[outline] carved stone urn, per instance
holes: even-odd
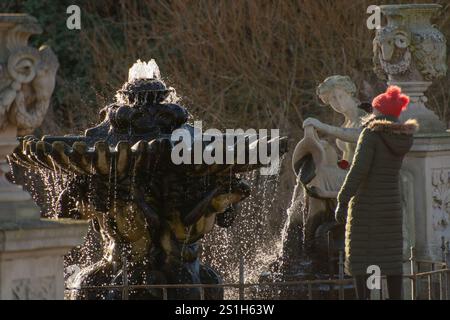
[[[47,111],[52,93],[54,89],[56,72],[59,66],[57,57],[49,47],[34,48],[28,45],[28,38],[43,31],[35,18],[24,14],[0,14],[0,21],[0,201],[21,201],[30,199],[29,195],[7,181],[4,174],[10,170],[5,160],[18,144],[16,136],[30,133],[41,124]]]
[[[434,80],[446,75],[447,70],[446,59],[446,40],[444,36],[431,22],[431,17],[443,7],[437,4],[409,4],[405,5],[386,5],[380,6],[381,11],[387,20],[387,24],[378,29],[373,43],[374,57],[373,56],[374,70],[380,78],[388,80],[388,85],[399,85],[411,98],[410,108],[401,115],[402,121],[413,117],[419,121],[421,133],[444,132],[446,127],[431,110],[426,107],[427,98],[424,94]]]
[[[35,18],[24,14],[0,14],[0,300],[7,299],[62,299],[64,295],[63,256],[73,247],[80,244],[86,232],[86,225],[78,222],[64,221],[56,222],[41,218],[39,208],[22,188],[9,182],[4,174],[10,171],[6,159],[14,150],[18,144],[17,135],[29,134],[43,122],[55,85],[55,76],[59,66],[57,57],[49,47],[35,48],[27,44],[29,37],[43,32]]]

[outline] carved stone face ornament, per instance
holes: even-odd
[[[406,32],[402,30],[387,27],[379,31],[374,41],[374,47],[375,55],[378,57],[381,67],[385,73],[393,75],[403,74],[407,72],[410,68],[412,60],[412,55],[409,48],[411,42],[410,39],[410,35]]]

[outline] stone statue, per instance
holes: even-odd
[[[357,91],[356,86],[348,76],[335,75],[327,78],[317,87],[317,94],[322,101],[338,113],[343,115],[345,119],[343,125],[338,127],[325,124],[314,118],[307,118],[303,124],[304,129],[311,126],[321,133],[336,138],[336,145],[342,153],[342,158],[350,163],[352,162],[355,147],[360,132],[361,118],[365,113],[358,107],[361,103],[356,96]]]
[[[334,146],[325,140],[321,140],[312,126],[305,127],[304,137],[297,145],[294,151],[292,162],[294,172],[297,177],[297,184],[302,188],[304,197],[304,204],[308,209],[305,214],[301,219],[304,235],[304,244],[309,247],[312,246],[314,239],[319,235],[315,233],[321,225],[328,223],[332,223],[334,219],[332,211],[336,204],[335,200],[347,173],[347,168],[339,165],[339,158]]]
[[[444,36],[430,21],[432,17],[442,6],[435,4],[412,4],[408,5],[384,5],[379,7],[387,20],[387,25],[377,29],[373,44],[373,60],[375,73],[382,79],[388,80],[388,84],[400,86],[405,93],[412,99],[407,111],[402,114],[401,119],[403,121],[413,118],[418,120],[421,133],[445,131],[445,126],[432,111],[426,108],[427,98],[424,93],[435,79],[445,76],[447,71],[446,56],[446,40]]]
[[[321,100],[335,111],[344,116],[344,122],[341,127],[331,126],[313,118],[306,119],[303,124],[304,130],[304,137],[297,145],[294,151],[292,161],[293,170],[297,178],[297,185],[294,192],[291,206],[288,211],[288,217],[285,247],[283,255],[289,255],[292,250],[288,247],[298,247],[295,233],[298,233],[298,226],[303,226],[303,243],[306,249],[322,246],[328,231],[335,231],[337,239],[342,236],[342,229],[334,223],[334,210],[336,203],[336,197],[345,178],[348,168],[352,161],[356,145],[361,129],[362,116],[366,114],[360,107],[361,103],[356,96],[357,91],[356,86],[348,76],[335,75],[328,78],[317,87],[317,94]],[[336,139],[336,144],[341,153],[341,157],[336,151],[335,147],[327,141],[319,137],[318,132]]]
[[[183,128],[193,135],[194,129],[188,122],[189,115],[186,109],[178,104],[174,89],[167,87],[161,78],[158,66],[153,60],[148,63],[138,61],[130,70],[129,79],[117,93],[116,101],[101,111],[102,121],[99,125],[87,130],[84,136],[46,137],[41,140],[31,137],[22,140],[21,148],[14,155],[13,160],[24,166],[43,169],[62,176],[59,182],[63,190],[58,199],[58,211],[60,216],[88,220],[92,223],[92,231],[100,236],[102,256],[99,260],[87,264],[73,277],[68,285],[76,289],[73,298],[85,299],[104,298],[111,299],[120,298],[120,292],[108,291],[95,292],[80,290],[81,286],[117,285],[122,283],[123,271],[127,270],[129,284],[176,284],[221,283],[221,278],[214,270],[200,262],[201,247],[199,241],[216,225],[226,228],[232,224],[238,212],[237,205],[249,195],[249,186],[237,173],[254,170],[259,165],[243,164],[174,164],[171,160],[171,153],[179,141],[172,141],[171,134],[174,130]],[[201,297],[198,289],[173,289],[168,291],[170,298],[195,299]],[[162,290],[132,290],[130,298],[162,298]],[[247,144],[244,153],[264,142],[271,151],[273,144],[280,141],[259,139],[255,143]],[[205,289],[205,298],[222,299],[223,289]],[[239,157],[238,148],[233,145],[234,156]],[[201,147],[208,148],[208,142]]]

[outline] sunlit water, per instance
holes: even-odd
[[[261,279],[261,275],[267,272],[274,263],[283,261],[279,259],[285,254],[283,244],[286,240],[290,215],[296,214],[303,206],[296,187],[288,212],[274,212],[278,199],[278,190],[280,179],[279,174],[263,176],[256,170],[243,176],[250,182],[252,190],[250,197],[241,203],[238,216],[230,228],[221,228],[217,226],[203,240],[203,248],[202,261],[215,269],[223,278],[224,283],[239,283],[239,262],[243,258],[245,283],[258,283]],[[28,188],[38,202],[46,201],[42,215],[52,218],[58,218],[57,205],[58,197],[68,184],[73,175],[61,172],[55,165],[54,170],[40,169],[36,172],[25,171]],[[66,259],[66,271],[67,287],[71,287],[75,283],[71,283],[81,268],[96,261],[99,257],[97,239],[93,238],[87,238],[82,251],[78,252],[71,259]],[[107,202],[113,203],[117,195],[117,174],[111,174],[110,178],[114,189],[107,193],[115,198]],[[278,214],[279,225],[283,227],[272,226],[269,217]],[[225,290],[226,298],[237,298],[237,290]],[[38,195],[45,195],[45,199],[37,199]],[[81,261],[80,266],[73,263],[77,261]],[[278,165],[282,165],[283,157]],[[95,190],[89,191],[95,193]]]

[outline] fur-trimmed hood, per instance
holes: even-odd
[[[394,122],[386,119],[375,119],[367,124],[367,128],[373,131],[380,132],[384,132],[394,134],[413,135],[418,129],[418,122],[414,119],[410,119],[403,123]]]
[[[417,120],[411,119],[403,123],[399,122],[397,118],[386,116],[379,116],[377,117],[373,116],[365,121],[364,126],[371,131],[379,133],[382,140],[390,150],[393,153],[399,156],[405,155],[410,149],[413,143],[413,136],[415,132],[417,132],[419,126]]]
[[[362,120],[363,127],[366,127],[373,131],[390,133],[393,134],[399,134],[412,135],[418,131],[419,125],[416,119],[410,119],[403,123],[399,122],[398,118],[390,116],[376,116],[372,114]]]

